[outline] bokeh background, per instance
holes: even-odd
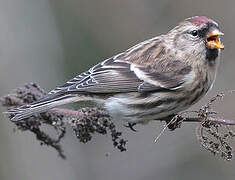
[[[235,37],[234,33],[235,21],[234,0],[154,0],[47,0],[0,0],[0,96],[4,95],[14,88],[29,82],[39,83],[44,89],[49,90],[62,83],[100,61],[122,51],[139,42],[165,32],[172,28],[180,21],[188,17],[196,15],[206,15],[216,20],[225,34],[223,40],[225,47],[222,56],[222,61],[214,88],[206,97],[192,108],[196,109],[206,103],[210,97],[221,91],[235,89],[235,64],[234,60]],[[159,122],[153,122],[145,126],[137,126],[138,132],[133,132],[123,127],[121,122],[117,122],[120,130],[124,132],[124,137],[129,140],[127,152],[120,152],[113,148],[110,137],[95,136],[92,142],[84,145],[78,142],[70,129],[62,143],[68,160],[61,160],[54,150],[40,145],[30,133],[13,132],[13,125],[0,114],[0,180],[7,180],[94,180],[145,180],[167,179],[186,180],[196,180],[200,179],[215,180],[235,180],[235,161],[227,162],[205,151],[197,142],[195,132],[196,124],[186,123],[179,129],[173,132],[166,131],[157,143],[154,143],[154,139],[160,132],[164,124]],[[215,108],[221,112],[225,118],[235,119],[235,97],[231,95]]]

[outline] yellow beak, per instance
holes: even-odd
[[[224,49],[224,46],[220,41],[219,35],[220,36],[225,34],[223,33],[217,29],[213,29],[212,31],[208,33],[206,40],[206,44],[208,48],[213,49]]]

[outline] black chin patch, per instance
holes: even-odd
[[[208,48],[206,52],[206,60],[209,62],[214,62],[218,56],[219,50],[217,49],[210,49]]]

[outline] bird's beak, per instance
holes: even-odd
[[[207,34],[206,43],[207,47],[211,49],[224,49],[224,45],[220,42],[220,37],[218,37],[225,34],[223,33],[218,29],[214,28]]]

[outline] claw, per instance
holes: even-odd
[[[130,128],[132,131],[137,132],[136,128],[135,130],[134,127],[137,123],[128,123],[128,125],[124,125],[124,127]]]

